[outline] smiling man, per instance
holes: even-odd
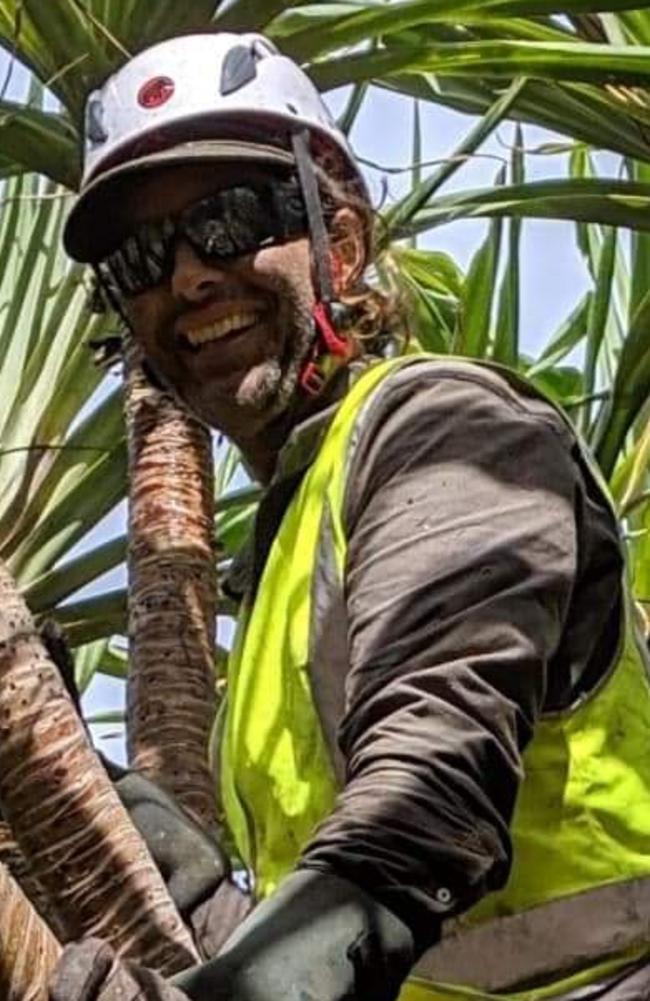
[[[134,179],[120,196],[140,236],[130,237],[99,266],[100,273],[121,303],[121,309],[144,348],[150,366],[206,424],[220,429],[241,446],[263,480],[271,475],[278,446],[287,432],[287,411],[292,409],[297,386],[314,356],[314,291],[307,217],[298,178],[281,169],[283,161],[272,161],[264,172],[255,163],[226,166],[217,163],[167,167],[155,176]],[[357,212],[340,206],[330,219],[339,248],[337,279],[340,288],[350,286],[364,268],[365,228]],[[138,254],[138,239],[171,265],[172,243],[176,251],[168,282],[145,289],[138,296],[129,294],[131,275],[121,280],[130,249]],[[220,153],[219,143],[203,145],[213,156]],[[226,240],[227,253],[213,252],[213,247]],[[221,225],[240,227],[225,238]],[[268,425],[284,416],[272,437]],[[246,156],[246,145],[233,147],[232,152]],[[256,253],[245,252],[252,245]]]
[[[204,165],[170,168],[131,193],[135,222],[171,218],[170,238],[175,241],[181,233],[169,282],[124,300],[130,324],[137,332],[151,364],[205,422],[236,436],[262,425],[285,410],[295,392],[297,376],[309,353],[313,336],[311,315],[313,303],[307,223],[298,183],[272,169],[263,172],[253,166],[225,167]],[[218,217],[232,213],[237,225],[249,227],[238,247],[260,242],[255,254],[229,252],[225,259],[210,251],[215,240],[213,213]],[[276,217],[281,221],[282,235],[294,238],[280,244],[273,240]],[[104,266],[110,272],[111,257]]]
[[[214,34],[169,40],[133,58],[88,100],[85,185],[65,231],[70,254],[94,266],[99,284],[144,351],[149,373],[197,416],[235,441],[266,490],[248,551],[230,582],[243,608],[228,673],[228,703],[221,744],[222,798],[239,853],[254,875],[257,905],[218,954],[170,983],[113,958],[106,946],[91,942],[67,948],[52,994],[55,1001],[128,998],[210,1001],[358,1001],[491,999],[640,1001],[650,996],[650,699],[645,655],[625,581],[623,551],[615,516],[592,460],[561,413],[516,374],[460,359],[397,354],[390,306],[363,278],[372,259],[369,197],[349,146],[303,72],[259,35]]]

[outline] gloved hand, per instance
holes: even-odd
[[[193,1001],[369,1001],[393,1001],[416,958],[412,933],[398,917],[347,880],[315,871],[303,870],[290,875],[273,896],[258,906],[229,939],[218,956],[204,965],[192,968],[176,976],[172,981]]]
[[[55,973],[49,992],[50,1001],[188,1001],[182,993],[154,972],[127,961],[118,960],[110,946],[101,940],[90,938],[65,947]]]
[[[179,911],[192,930],[197,947],[204,958],[210,958],[216,954],[234,929],[252,908],[252,900],[232,880],[229,860],[218,844],[213,840],[185,813],[172,796],[138,773],[126,771],[109,762],[105,762],[118,794],[153,858]]]
[[[186,918],[200,904],[211,897],[221,883],[230,873],[229,861],[219,845],[209,837],[195,821],[185,813],[172,796],[138,772],[125,770],[103,758],[104,764],[113,782],[119,797],[147,846],[181,915]]]
[[[108,946],[92,939],[65,948],[50,993],[51,1001],[302,1001],[393,1001],[414,961],[413,939],[407,925],[349,881],[313,871],[299,871],[288,877],[273,897],[259,905],[228,941],[220,955],[204,965],[187,970],[168,982],[130,962],[117,960]]]

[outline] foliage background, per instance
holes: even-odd
[[[366,166],[382,217],[377,279],[400,290],[408,299],[412,328],[426,348],[494,359],[521,368],[563,404],[596,449],[625,521],[638,599],[650,603],[649,395],[650,391],[650,95],[650,11],[613,1],[554,4],[538,0],[402,0],[288,5],[280,0],[234,0],[217,8],[216,20],[222,27],[265,28],[290,52],[307,63],[347,128],[357,151],[384,166],[415,165],[401,174]],[[70,267],[57,247],[68,190],[78,184],[77,136],[84,94],[131,50],[180,29],[207,24],[214,13],[214,2],[173,3],[138,0],[0,0],[0,40],[5,48],[0,105],[0,170],[9,178],[0,212],[0,549],[37,613],[56,615],[66,625],[76,649],[77,673],[83,689],[96,674],[123,677],[126,661],[121,636],[124,628],[123,531],[115,514],[125,492],[123,431],[117,380],[102,385],[85,342],[110,332],[115,321],[89,316],[82,271]],[[243,482],[234,454],[219,451],[217,528],[223,564],[243,537],[253,511],[254,491]],[[60,103],[45,102],[38,86],[20,98],[19,56]],[[466,222],[487,213],[490,222]]]

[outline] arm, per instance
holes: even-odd
[[[521,755],[543,705],[549,672],[561,636],[576,577],[578,554],[574,508],[580,473],[571,453],[569,436],[550,407],[532,409],[497,380],[465,365],[465,376],[448,376],[438,367],[421,374],[412,369],[401,373],[357,449],[347,507],[349,547],[345,581],[350,665],[346,681],[346,711],[338,729],[347,782],[335,808],[304,853],[300,866],[348,878],[403,918],[421,949],[437,941],[441,919],[463,910],[507,879],[510,859],[508,828],[522,771]]]

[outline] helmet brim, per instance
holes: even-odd
[[[287,169],[296,165],[292,153],[277,146],[243,141],[221,140],[202,140],[184,143],[120,163],[90,179],[81,192],[66,221],[63,237],[64,249],[74,260],[84,263],[98,263],[127,236],[127,218],[118,211],[116,192],[125,179],[160,169],[186,164],[211,163],[246,163],[267,165]]]

